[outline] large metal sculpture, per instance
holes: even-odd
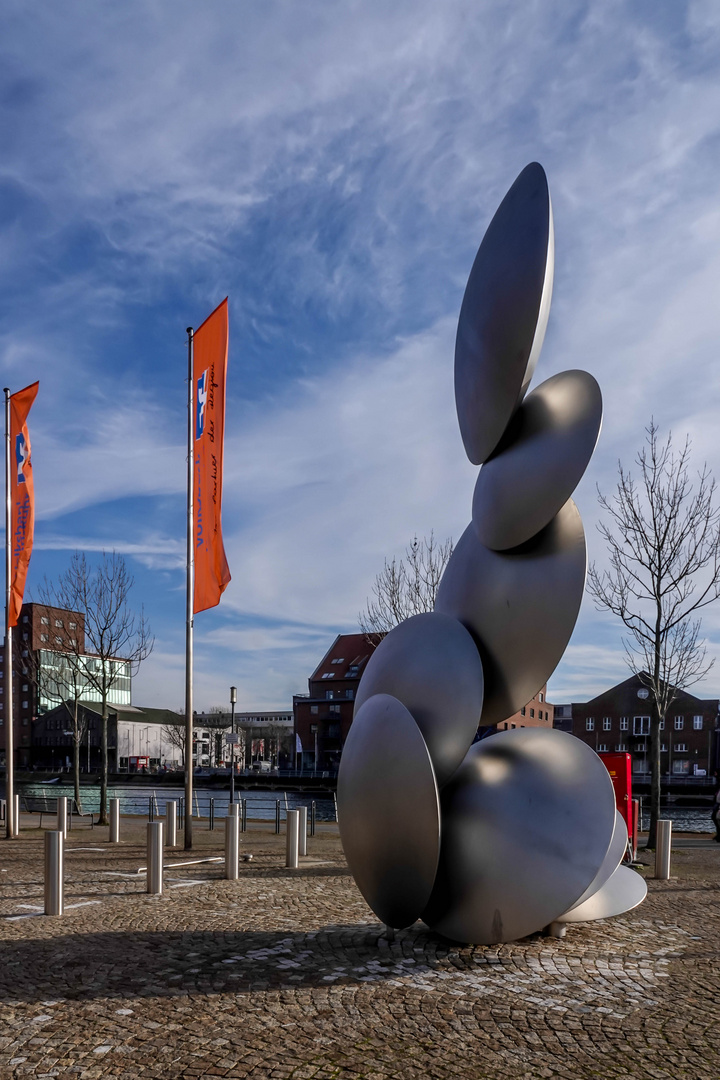
[[[350,869],[369,906],[387,925],[401,929],[421,917],[431,928],[455,940],[484,944],[510,941],[555,924],[587,921],[627,911],[641,902],[647,889],[638,874],[621,865],[628,838],[607,771],[596,754],[576,737],[557,731],[527,728],[505,731],[473,743],[479,725],[495,725],[521,709],[548,679],[563,654],[577,617],[585,583],[586,549],[581,518],[571,496],[591,457],[600,431],[603,400],[593,376],[577,369],[553,376],[525,397],[542,346],[550,308],[554,257],[552,208],[544,169],[535,162],[522,170],[492,219],[472,267],[460,313],[455,354],[455,394],[460,430],[468,458],[481,468],[473,496],[472,521],[458,543],[440,582],[434,612],[409,618],[386,636],[372,655],[359,686],[354,719],[343,753],[338,781],[339,830]]]

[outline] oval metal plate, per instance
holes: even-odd
[[[495,552],[480,543],[471,524],[462,535],[445,570],[436,597],[435,610],[458,619],[473,635],[479,646],[485,681],[482,725],[495,725],[524,706],[549,678],[561,658],[573,630],[582,598],[586,572],[586,547],[581,518],[573,501],[569,499],[550,524],[528,543],[509,552]]]
[[[587,371],[571,370],[553,376],[531,392],[513,416],[497,450],[480,471],[474,492],[472,517],[477,536],[483,544],[495,550],[505,550],[525,543],[545,527],[570,497],[587,467],[597,442],[602,420],[602,396],[596,380]]]
[[[356,714],[367,699],[376,694],[389,694],[399,700],[412,714],[426,742],[438,783],[441,788],[461,763],[477,732],[483,705],[483,669],[477,648],[471,635],[458,620],[436,612],[417,614],[397,626],[381,641],[368,662],[357,692],[355,710]]]
[[[625,820],[618,810],[616,810],[615,828],[610,846],[596,877],[576,902],[571,910],[572,912],[603,887],[621,863],[627,849],[628,832]],[[563,916],[555,921],[563,921]]]
[[[380,920],[393,927],[400,928],[410,925],[419,917],[431,893],[438,863],[440,836],[439,797],[429,753],[417,724],[402,703],[382,693],[369,698],[356,715],[344,746],[338,778],[337,793],[339,829],[348,865],[362,895]]]
[[[580,905],[573,908],[554,921],[569,923],[577,923],[615,917],[631,910],[643,902],[647,894],[647,883],[638,873],[625,866],[619,866],[602,887]]]
[[[455,353],[455,399],[462,438],[469,459],[476,465],[486,460],[496,447],[515,408],[520,402],[531,379],[544,338],[551,301],[554,259],[552,210],[545,171],[538,163],[531,163],[521,172],[505,196],[486,231],[469,276],[459,316]]]
[[[442,845],[436,884],[423,918],[432,929],[454,940],[482,944],[512,941],[542,929],[570,907],[594,879],[612,840],[616,812],[612,783],[603,762],[584,742],[568,734],[554,730],[517,729],[497,734],[472,746],[461,766],[441,795]]]

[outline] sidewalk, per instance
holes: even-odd
[[[309,855],[296,872],[284,868],[284,837],[258,827],[243,836],[242,850],[253,855],[238,881],[224,881],[221,863],[205,863],[166,871],[164,896],[151,898],[145,891],[144,822],[123,820],[123,844],[107,844],[108,829],[79,827],[70,834],[66,851],[66,915],[51,919],[42,914],[42,832],[31,818],[17,841],[0,841],[0,1077],[119,1078],[361,1078],[565,1078],[616,1077],[715,1080],[720,1074],[720,846],[705,838],[676,834],[671,882],[649,881],[649,899],[635,913],[609,922],[570,927],[564,940],[537,938],[497,947],[458,947],[433,935],[419,923],[390,940],[365,905],[347,871],[334,824],[309,841]],[[193,853],[166,852],[168,862],[223,854],[224,831],[195,824]]]

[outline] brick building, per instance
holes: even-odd
[[[547,701],[547,684],[545,684],[524,707],[506,720],[496,725],[497,731],[525,727],[539,727],[547,729],[553,728],[555,707]]]
[[[22,606],[17,626],[13,629],[13,726],[16,768],[28,768],[32,763],[33,727],[37,717],[54,708],[71,695],[70,685],[73,681],[67,663],[68,654],[77,654],[89,670],[100,660],[85,653],[85,619],[82,613],[28,602]],[[131,679],[130,666],[126,660],[108,661],[118,669],[108,700],[117,705],[131,705]],[[5,763],[5,702],[3,689],[0,693],[0,763]],[[88,680],[81,677],[77,689],[86,701],[98,701],[100,696]],[[6,674],[4,646],[0,646],[0,686],[4,687]]]
[[[650,719],[649,691],[639,675],[633,676],[587,702],[573,702],[570,707],[572,732],[598,752],[615,751],[631,753],[633,773],[636,777],[649,779]],[[669,779],[693,778],[710,778],[717,767],[718,753],[717,739],[718,699],[702,699],[678,690],[661,731],[661,775]],[[563,722],[567,723],[567,706],[561,706]]]
[[[341,752],[352,722],[355,696],[362,673],[375,647],[363,633],[339,635],[309,679],[309,694],[293,696],[293,710],[296,736],[299,741],[297,751],[301,756],[302,768],[320,771],[336,772],[339,763]]]

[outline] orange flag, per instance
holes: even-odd
[[[33,545],[34,527],[34,492],[30,440],[27,425],[27,418],[38,391],[39,381],[10,396],[10,440],[11,568],[10,598],[8,623],[10,627],[16,626],[22,604],[27,573]]]
[[[228,351],[228,304],[226,298],[193,335],[193,373],[195,400],[194,465],[194,559],[195,567],[193,609],[194,613],[216,606],[231,578],[222,540],[221,513],[224,437],[226,371]]]

